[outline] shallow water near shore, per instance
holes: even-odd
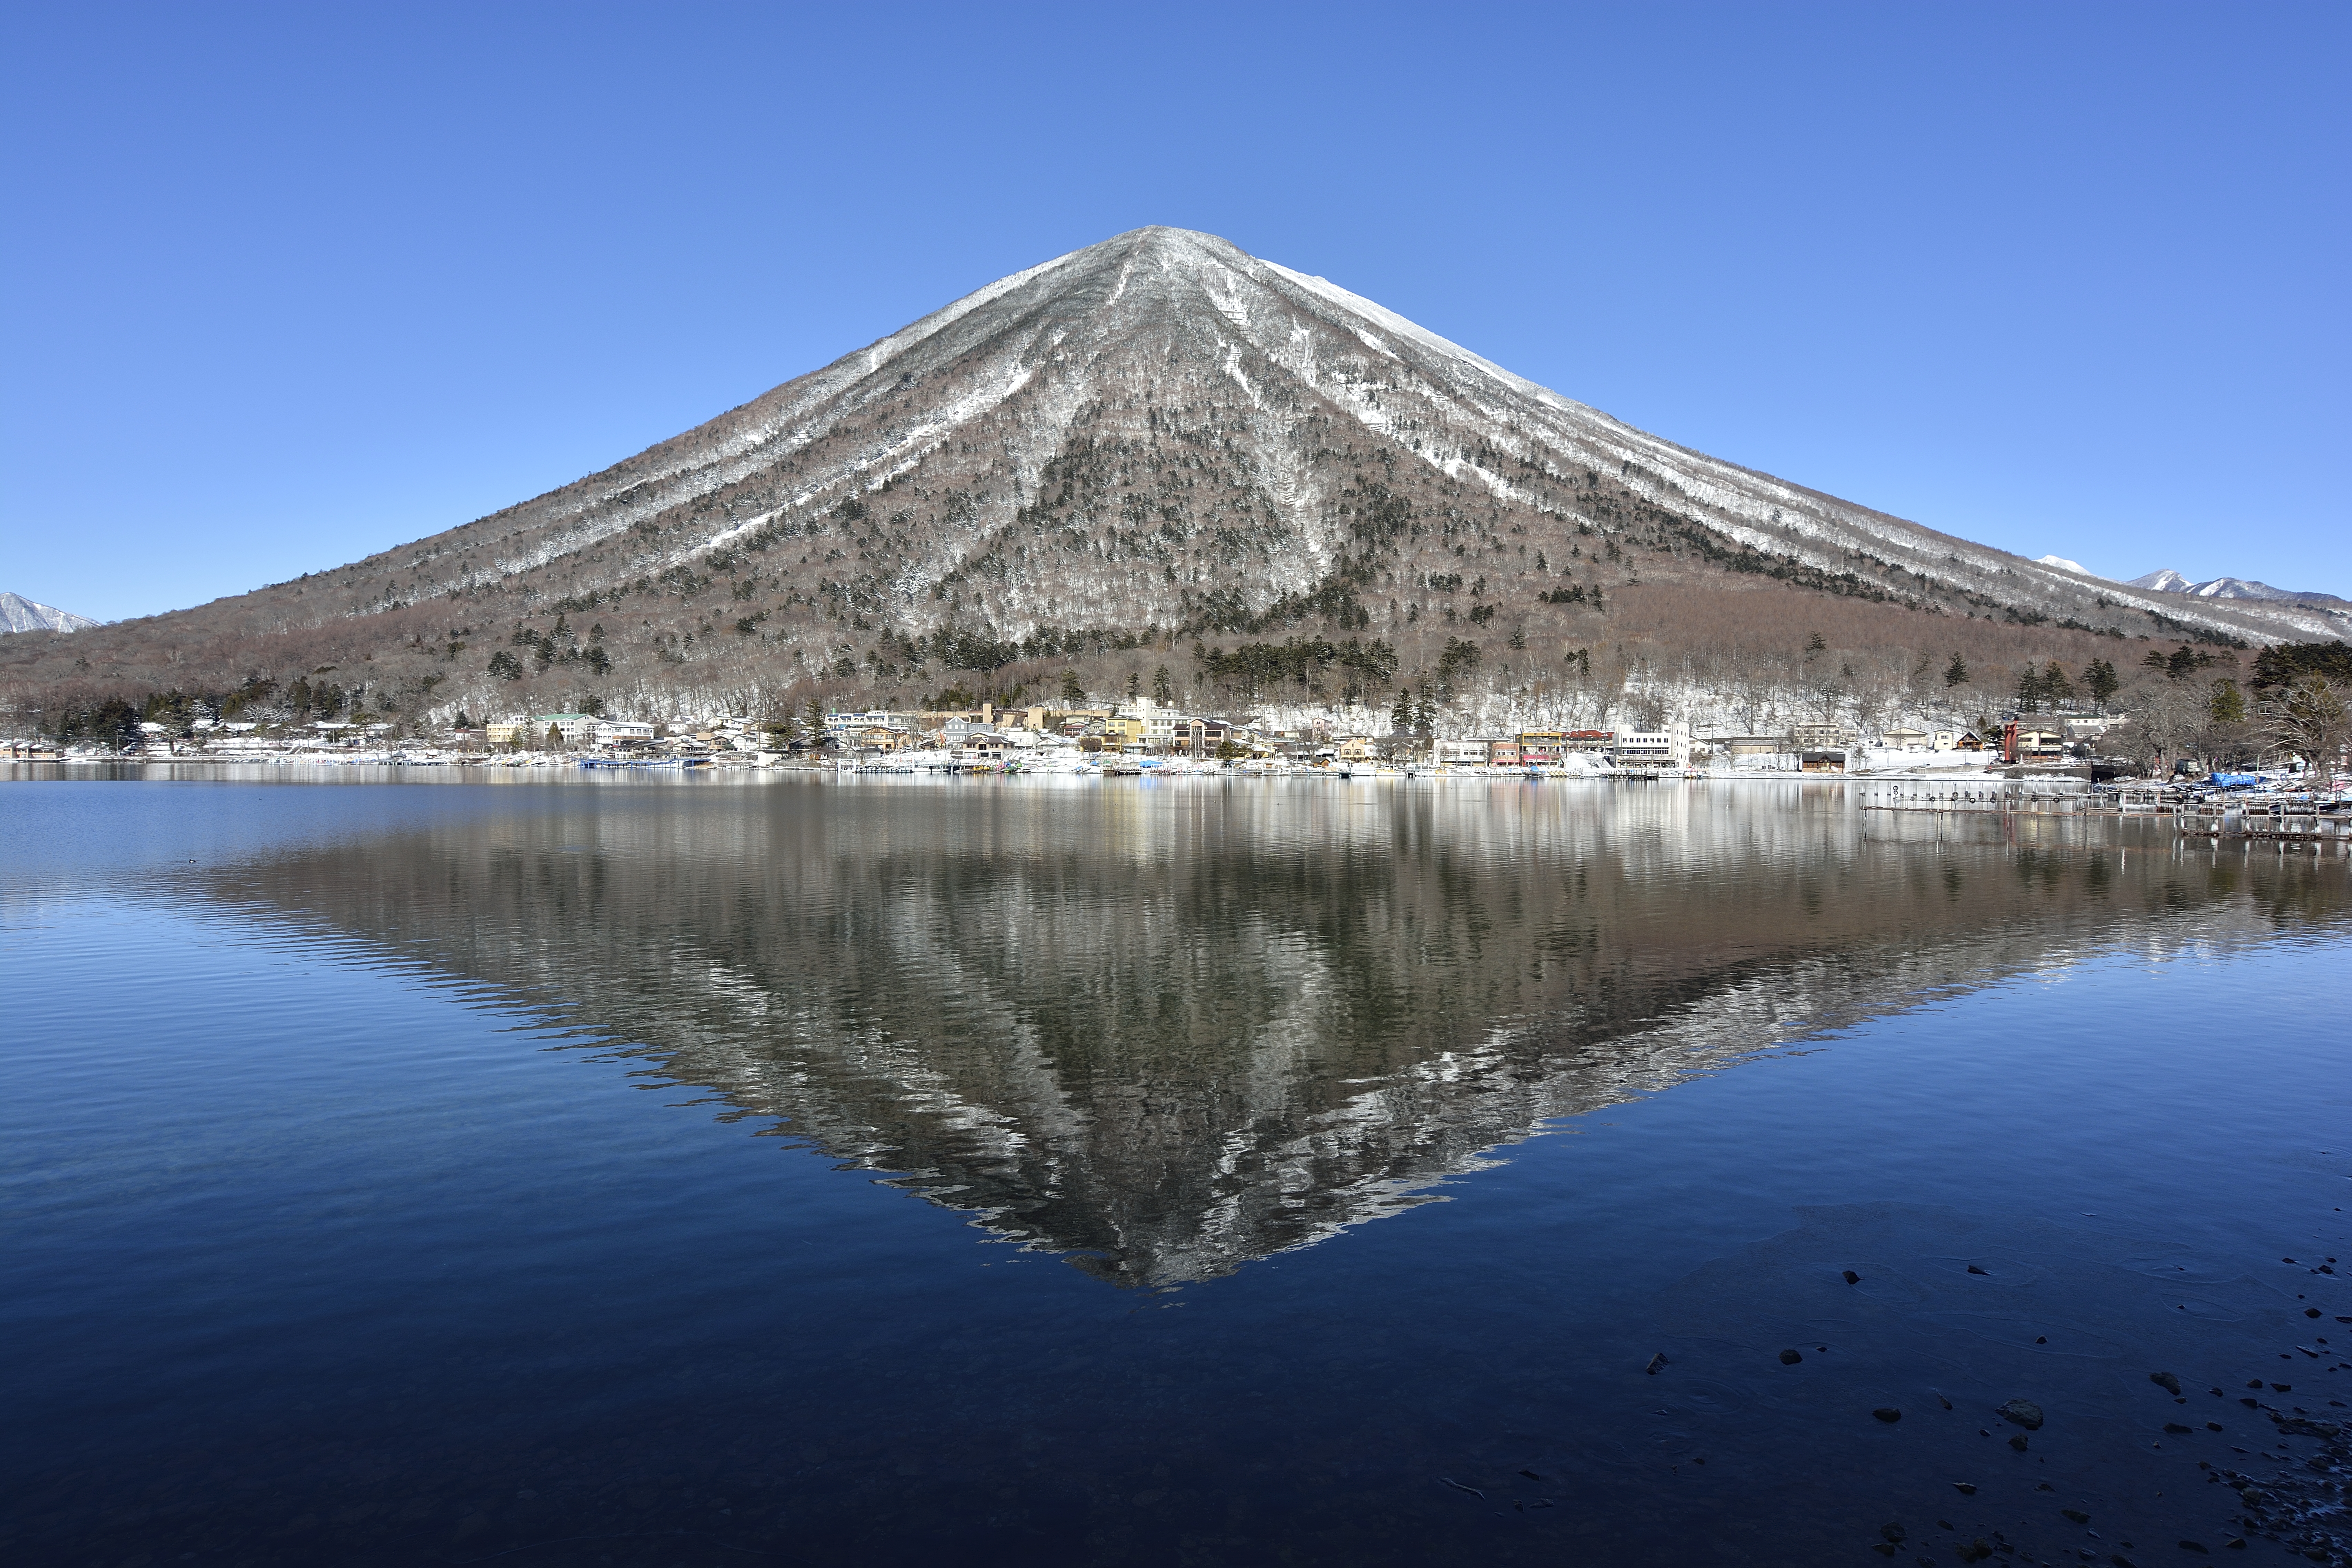
[[[0,1331],[8,1346],[0,1557],[17,1563],[910,1563],[1025,1554],[1096,1563],[1869,1563],[1959,1562],[1979,1538],[2011,1562],[2184,1562],[2246,1537],[2245,1562],[2285,1561],[2340,1476],[2351,1345],[2352,868],[2340,854],[2178,842],[2139,823],[1865,815],[1840,786],[1049,780],[421,784],[384,775],[320,786],[273,779],[0,782]],[[2254,1523],[2223,1470],[2262,1482]]]

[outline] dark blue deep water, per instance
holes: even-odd
[[[14,1564],[1214,1563],[1843,1563],[2103,1562],[2337,1561],[2352,1311],[2352,869],[2342,854],[2193,845],[2138,825],[1863,815],[1838,788],[1231,781],[463,784],[173,780],[0,782],[0,1559]],[[2031,1432],[1996,1414],[2012,1398],[2040,1406]]]

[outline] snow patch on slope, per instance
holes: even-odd
[[[1465,366],[1484,374],[1520,395],[1560,409],[1591,412],[1550,390],[1517,375],[1384,308],[1320,277],[1300,273],[1269,261],[1260,262],[1271,271],[1323,300]],[[1367,343],[1384,354],[1391,351],[1360,331]]]
[[[97,620],[31,600],[12,592],[0,593],[0,634],[40,630],[66,633],[100,625]]]

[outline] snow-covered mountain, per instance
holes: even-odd
[[[34,630],[69,632],[100,625],[98,621],[31,600],[12,592],[0,592],[0,633],[13,633]]]
[[[920,321],[605,470],[492,515],[335,570],[76,638],[74,655],[0,656],[0,683],[23,690],[89,678],[175,687],[364,664],[372,685],[410,684],[450,710],[522,698],[486,660],[528,642],[551,681],[588,669],[615,700],[693,689],[736,703],[814,679],[938,689],[943,668],[989,669],[1202,637],[1378,637],[1396,647],[1408,676],[1457,635],[1556,650],[1629,635],[1595,605],[1644,605],[1644,649],[1675,658],[1742,617],[1777,647],[1827,599],[1885,607],[1847,646],[1958,647],[1953,625],[2050,627],[2048,648],[1979,647],[1976,657],[2088,658],[2061,633],[2257,642],[2343,636],[2351,625],[2324,605],[2152,593],[1980,545],[1678,446],[1537,384],[1323,278],[1252,257],[1215,236],[1154,226],[1128,233],[990,283]]]
[[[2050,566],[2086,577],[2096,577],[2096,574],[2092,573],[2076,562],[2053,554],[2046,554],[2037,559],[2038,563]]]
[[[1350,572],[1425,580],[1465,532],[1564,552],[1579,522],[1669,533],[1685,552],[1751,553],[1908,595],[2061,615],[2095,609],[2081,578],[1679,447],[1526,380],[1326,279],[1251,257],[1210,235],[1147,227],[998,280],[897,333],[601,474],[483,521],[335,573],[324,588],[351,614],[530,576],[576,595],[707,562],[710,552],[822,538],[804,574],[761,561],[813,609],[888,617],[910,632],[981,623],[1009,638],[1119,612],[1167,625],[1222,604],[1255,612]],[[2273,629],[2230,614],[2209,624],[2232,633]],[[2116,584],[2117,607],[2142,608]]]
[[[2210,600],[2235,600],[2352,608],[2352,602],[2337,595],[2319,592],[2283,590],[2260,582],[2225,575],[2201,583],[2194,582],[2177,571],[2163,569],[2131,580],[2128,585]]]

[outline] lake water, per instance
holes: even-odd
[[[1862,814],[1836,784],[1605,785],[1263,780],[410,784],[392,775],[176,781],[157,771],[0,784],[2,1558],[13,1563],[1862,1563],[1966,1561],[1979,1538],[2005,1562],[2186,1562],[2248,1536],[2247,1562],[2288,1561],[2276,1537],[2339,1533],[2351,1334],[2352,868],[2342,854],[2182,843],[2140,824]],[[2043,1414],[2030,1432],[1996,1413],[2021,1397]]]

